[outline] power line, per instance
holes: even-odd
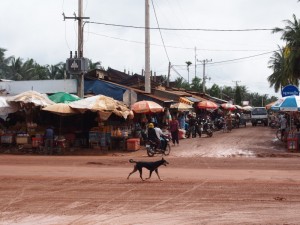
[[[217,51],[224,52],[250,52],[265,51],[269,51],[271,50],[261,49],[252,49],[254,50],[248,49],[213,49],[197,48],[197,50],[206,51],[214,51],[219,52]],[[93,34],[95,35],[104,37],[117,40],[134,43],[141,44],[145,45],[144,44],[144,42],[140,41],[130,40],[117,37],[110,36],[93,32],[91,31],[85,31],[85,33]],[[181,47],[177,46],[165,45],[167,48],[182,49],[189,50],[193,50],[194,52],[195,47]],[[149,45],[154,46],[163,47],[163,45],[159,44],[152,43]]]
[[[236,61],[245,59],[257,57],[263,55],[270,54],[276,51],[274,50],[275,51],[271,51],[255,55],[251,55],[251,56],[244,57],[233,59],[226,60],[214,62],[208,62],[207,65],[211,65],[223,63]],[[180,67],[184,67],[187,65],[174,65],[172,66]],[[196,64],[199,65],[204,65],[202,64]]]
[[[244,57],[234,59],[221,61],[210,63],[209,63],[210,65],[222,63],[236,61],[240,60],[245,59],[256,57],[263,55],[270,54],[276,51],[270,51],[268,52],[267,52],[255,55]]]
[[[272,28],[258,28],[240,29],[217,29],[199,28],[167,28],[151,27],[147,28],[147,29],[154,30],[160,30],[179,31],[200,31],[219,32],[241,32],[260,31],[274,31],[274,29]],[[140,26],[126,25],[115,24],[99,22],[87,21],[86,23],[109,26],[122,27],[127,28],[142,29],[146,29],[144,26]]]
[[[163,45],[165,52],[169,62],[170,62],[170,59],[166,48],[162,34],[160,29],[159,29],[160,35]],[[153,0],[151,0],[152,5],[154,12],[158,28],[159,28],[159,23],[158,20],[154,4]]]

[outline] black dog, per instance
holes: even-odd
[[[163,157],[161,160],[153,162],[133,161],[135,160],[130,159],[129,162],[132,163],[136,163],[132,172],[128,175],[127,179],[129,179],[130,175],[134,173],[138,170],[140,174],[140,178],[144,181],[144,180],[142,176],[142,169],[143,167],[149,170],[150,171],[149,176],[149,177],[145,179],[150,179],[153,171],[155,171],[157,175],[161,182],[162,180],[159,175],[158,171],[158,167],[162,165],[167,166],[165,165],[169,164]]]

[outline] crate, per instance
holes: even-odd
[[[287,141],[287,147],[288,151],[289,151],[293,152],[298,151],[298,138],[288,138]]]
[[[12,144],[14,140],[14,136],[12,135],[4,134],[6,135],[2,135],[1,138],[1,144]]]
[[[35,148],[40,147],[38,146],[42,145],[43,141],[43,138],[41,137],[36,137],[32,138],[32,147]]]
[[[127,150],[130,151],[136,151],[140,149],[140,139],[134,138],[130,139],[128,139],[127,142]]]
[[[16,136],[16,144],[28,144],[28,136]]]

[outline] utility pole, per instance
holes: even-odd
[[[206,79],[210,79],[205,75],[205,69],[206,63],[213,61],[211,60],[213,59],[207,60],[209,59],[205,59],[201,61],[198,62],[201,62],[203,66],[203,80],[202,91],[205,95],[205,87]]]
[[[168,69],[167,83],[167,87],[169,87],[170,74],[171,66],[171,62],[169,62]]]
[[[89,19],[89,17],[83,17],[83,13],[82,2],[84,0],[78,0],[78,17],[74,12],[74,17],[66,17],[64,13],[63,14],[64,20],[67,19],[73,19],[78,20],[78,48],[77,50],[78,56],[75,52],[75,58],[83,59],[82,60],[81,64],[86,64],[87,62],[83,57],[83,19]],[[84,96],[84,72],[86,72],[84,66],[80,65],[81,73],[79,74],[78,81],[79,85],[78,86],[78,96],[81,98],[85,97]],[[76,65],[77,69],[79,66],[74,64],[74,69]],[[84,67],[84,71],[83,69]]]
[[[242,82],[240,81],[231,81],[235,83],[236,87],[237,87],[239,82]]]
[[[195,77],[196,79],[196,75],[197,63],[197,49],[195,46]]]
[[[145,92],[147,93],[151,93],[151,89],[150,72],[150,25],[149,6],[149,0],[145,0]]]

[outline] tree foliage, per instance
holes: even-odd
[[[275,92],[277,92],[284,86],[288,84],[292,84],[298,86],[300,77],[300,20],[298,20],[294,14],[293,16],[293,20],[286,20],[284,21],[286,25],[284,28],[277,28],[279,27],[274,28],[273,33],[278,33],[278,32],[282,34],[281,39],[285,41],[286,43],[284,47],[279,48],[279,50],[274,53],[269,62],[269,67],[274,71],[268,78],[269,83],[270,87],[274,87]]]

